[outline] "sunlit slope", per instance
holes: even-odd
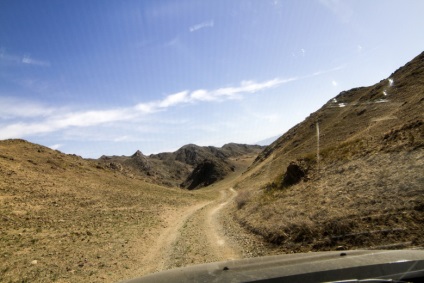
[[[129,177],[118,171],[105,167],[100,163],[83,159],[74,155],[66,155],[48,148],[21,140],[0,140],[0,282],[50,282],[54,281],[69,282],[109,282],[139,275],[140,264],[143,260],[150,245],[158,237],[158,233],[164,224],[163,216],[200,200],[203,196],[195,196],[184,190],[166,188],[146,183],[140,179]]]
[[[236,217],[246,227],[270,241],[278,244],[286,251],[320,250],[325,249],[382,246],[388,245],[401,246],[422,245],[424,194],[424,149],[423,103],[424,99],[424,52],[413,60],[373,86],[357,88],[343,92],[291,129],[263,151],[244,175],[244,179],[237,186],[241,193],[238,199]],[[317,127],[319,131],[319,158],[317,161],[318,145]],[[294,164],[290,171],[286,172],[289,164]],[[297,180],[288,182],[294,174]]]

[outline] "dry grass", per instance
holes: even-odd
[[[137,179],[127,177],[115,171],[108,169],[97,163],[85,160],[76,156],[62,154],[56,151],[22,141],[0,141],[0,246],[0,282],[107,282],[138,276],[145,250],[157,236],[157,231],[165,224],[163,216],[207,197],[201,194],[194,194],[178,189],[169,189],[149,184]]]
[[[354,158],[348,161],[344,160],[324,164],[319,173],[315,172],[316,177],[283,190],[276,189],[255,191],[250,199],[244,200],[245,205],[234,213],[236,218],[248,229],[262,236],[268,241],[280,245],[283,252],[299,252],[335,249],[340,246],[344,248],[367,248],[399,242],[408,242],[412,245],[424,245],[422,237],[424,230],[424,180],[422,176],[422,168],[424,168],[424,149],[411,152],[393,152]]]
[[[319,168],[316,159],[316,155],[312,152],[301,156],[296,163],[307,169],[307,177],[294,186],[283,186],[282,181],[284,174],[282,170],[273,181],[262,186],[260,190],[251,189],[243,190],[242,207],[237,203],[238,209],[235,213],[237,220],[251,231],[264,237],[267,241],[281,246],[282,252],[299,252],[323,250],[331,250],[337,248],[370,248],[376,246],[391,246],[398,247],[397,243],[405,243],[410,246],[424,245],[422,237],[424,230],[424,179],[421,172],[424,167],[424,126],[422,120],[415,120],[400,127],[392,129],[373,139],[354,139],[343,142],[336,146],[324,148],[321,152]]]

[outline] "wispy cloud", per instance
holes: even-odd
[[[38,107],[38,116],[35,112],[32,116],[23,115],[18,111],[13,110],[9,111],[15,115],[11,117],[14,121],[10,123],[0,123],[2,130],[0,133],[0,139],[15,138],[38,134],[47,133],[65,129],[71,127],[85,127],[94,126],[111,122],[127,120],[135,117],[135,110],[123,109],[102,110],[79,112],[69,112],[62,115],[60,109],[52,110],[50,107],[45,109],[51,111],[49,115],[42,114],[42,107]],[[0,121],[5,120],[5,116],[0,116]],[[25,118],[30,118],[36,121],[30,122]],[[14,107],[20,107],[18,105]]]
[[[330,69],[324,70],[320,70],[316,72],[315,71],[312,75],[304,76],[306,77],[317,76],[328,73],[340,70],[345,68],[347,66],[343,65],[341,65]]]
[[[209,27],[210,28],[214,26],[214,21],[212,20],[210,21],[206,21],[199,24],[194,25],[190,27],[189,26],[189,31],[192,32],[198,31],[198,30]]]
[[[22,63],[31,65],[42,66],[50,66],[50,62],[36,59],[31,58],[29,55],[26,55],[22,57]]]
[[[51,65],[49,61],[32,58],[29,54],[21,55],[13,54],[9,53],[3,48],[4,49],[0,49],[0,61],[4,64],[22,65],[20,64],[38,66],[46,67]]]
[[[164,100],[160,101],[158,105],[161,108],[166,108],[179,104],[189,102],[190,98],[188,96],[188,91],[183,91],[181,92],[167,96]]]
[[[132,107],[103,110],[73,111],[49,107],[39,104],[8,98],[0,98],[0,102],[7,106],[0,109],[0,127],[2,130],[0,133],[0,139],[15,138],[58,131],[70,128],[83,128],[125,121],[136,120],[144,115],[160,111],[164,111],[169,108],[179,105],[183,105],[204,102],[222,101],[234,99],[240,99],[246,94],[259,92],[298,79],[292,78],[286,79],[276,78],[265,82],[246,81],[242,81],[238,86],[226,87],[210,90],[202,89],[191,91],[186,90],[166,96],[165,99],[138,104]]]
[[[185,104],[206,101],[221,101],[241,98],[244,93],[253,93],[278,86],[278,85],[296,80],[297,78],[284,79],[276,78],[268,81],[258,83],[254,81],[242,81],[239,86],[219,88],[214,90],[199,89],[190,92],[186,90],[181,92],[169,95],[162,100],[145,103],[141,103],[135,106],[136,109],[145,113],[151,113],[163,110],[167,108],[181,104]]]

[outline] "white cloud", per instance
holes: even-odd
[[[72,126],[84,127],[107,123],[116,121],[129,120],[136,115],[127,109],[111,109],[113,110],[108,110],[90,111],[82,112],[68,113],[63,116],[50,117],[54,119],[49,123],[54,127],[59,129],[66,128]]]
[[[220,101],[241,98],[243,94],[257,92],[277,86],[298,79],[294,78],[284,79],[276,78],[265,82],[246,81],[242,81],[239,86],[220,88],[213,90],[209,90],[201,89],[190,92],[184,91],[168,95],[162,100],[147,102],[138,104],[132,107],[103,110],[71,111],[64,109],[54,108],[35,103],[8,98],[0,98],[0,102],[4,102],[7,107],[0,108],[0,139],[23,137],[38,134],[42,134],[72,128],[83,128],[107,124],[124,121],[136,120],[143,115],[165,110],[171,107],[184,104],[209,101]],[[12,122],[7,123],[10,119]]]
[[[0,139],[17,138],[36,134],[40,134],[52,132],[65,129],[71,127],[85,127],[94,126],[107,123],[132,119],[132,118],[136,117],[136,112],[131,109],[121,109],[103,110],[79,112],[71,112],[63,114],[59,114],[59,109],[46,116],[41,114],[36,116],[28,117],[37,121],[33,122],[24,122],[28,116],[23,115],[11,117],[15,120],[19,119],[22,121],[2,125],[2,130],[0,133]],[[10,111],[17,115],[21,114],[17,111]]]
[[[257,83],[253,81],[241,81],[240,86],[232,87],[226,87],[213,90],[198,89],[191,92],[185,91],[169,95],[162,100],[145,103],[136,104],[135,109],[144,113],[153,113],[176,105],[206,101],[222,101],[232,99],[240,99],[243,93],[253,93],[280,85],[298,79],[296,78],[282,79],[276,78],[271,80],[260,83]]]
[[[190,98],[188,96],[188,91],[184,91],[174,94],[172,94],[168,96],[163,100],[158,103],[158,106],[162,108],[168,108],[168,107],[183,103],[188,102],[189,102]]]
[[[213,27],[214,25],[214,21],[212,20],[210,21],[206,21],[199,24],[194,25],[190,27],[189,26],[189,31],[192,32],[198,31],[198,30],[209,27]]]
[[[0,133],[0,139],[17,138],[19,138],[35,134],[40,134],[54,131],[54,128],[49,125],[46,123],[27,123],[20,122],[16,123],[7,125],[2,125],[2,130]]]
[[[259,91],[277,86],[281,84],[290,82],[291,81],[297,80],[297,78],[282,79],[276,78],[275,79],[267,81],[261,83],[257,83],[253,81],[242,81],[239,87],[231,87],[221,88],[214,90],[210,92],[210,96],[217,100],[221,98],[221,97],[225,97],[229,99],[233,98],[239,94],[244,93],[254,93]]]
[[[198,89],[200,90],[193,91],[190,95],[190,96],[192,100],[205,101],[212,101],[216,99],[207,91],[202,89]]]
[[[332,85],[336,87],[338,84],[335,80],[332,80]]]
[[[135,106],[134,109],[143,113],[150,114],[148,113],[153,113],[158,111],[157,107],[157,103],[153,102],[148,102],[150,103],[140,103]]]

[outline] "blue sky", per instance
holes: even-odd
[[[87,1],[43,0],[39,1],[1,0],[0,5],[0,139],[21,138],[69,153],[96,158],[102,155],[129,155],[139,149],[146,154],[175,150],[187,143],[220,146],[228,142],[253,143],[285,132],[340,92],[354,87],[371,85],[386,77],[424,50],[424,1],[313,0],[199,1]]]

